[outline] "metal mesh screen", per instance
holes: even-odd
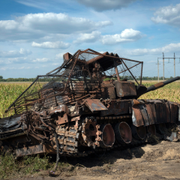
[[[117,67],[120,79],[135,80],[137,84],[141,84],[142,66],[142,62],[127,59],[118,57],[118,55],[111,53],[112,54],[106,53],[101,54],[89,49],[84,51],[77,51],[69,60],[65,60],[63,64],[46,75],[42,76],[38,76],[34,82],[20,95],[8,109],[14,109],[15,113],[19,114],[30,109],[39,107],[48,108],[62,104],[66,104],[76,102],[77,99],[86,95],[93,91],[97,90],[99,85],[102,81],[102,77],[113,78],[117,78],[115,67]]]

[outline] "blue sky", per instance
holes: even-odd
[[[79,49],[83,50],[89,48],[102,52],[108,51],[116,53],[120,56],[137,60],[144,61],[144,65],[143,76],[157,76],[157,57],[162,57],[162,51],[165,55],[172,58],[174,53],[180,58],[180,4],[179,0],[150,0],[67,0],[1,0],[0,5],[0,75],[5,78],[34,77],[45,74],[63,63],[63,54],[67,52],[73,54]],[[165,77],[174,76],[173,61],[168,62],[168,59],[165,63]],[[176,59],[176,75],[180,75],[179,69],[180,67],[180,59]],[[160,76],[162,76],[162,62],[160,62]]]

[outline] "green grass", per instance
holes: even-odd
[[[13,155],[8,153],[9,154],[1,155],[0,156],[0,179],[7,179],[15,177],[22,177],[36,175],[42,176],[40,175],[47,176],[48,176],[52,169],[53,171],[55,164],[55,162],[50,160],[50,157],[52,156],[45,156],[41,157],[38,155],[30,156],[26,156],[21,159],[16,160],[14,156]],[[58,168],[56,172],[56,174],[60,174],[61,172],[66,171],[66,174],[70,175],[74,169],[76,167],[66,162],[59,162],[58,164]]]
[[[1,155],[0,164],[0,179],[5,179],[9,177],[13,177],[13,176],[17,175],[17,172],[20,175],[25,175],[32,174],[41,170],[47,170],[50,168],[52,168],[52,163],[49,163],[49,161],[47,157],[45,155],[43,158],[39,158],[39,156],[32,157],[28,156],[24,157],[23,159],[19,161],[15,160],[15,159],[12,154],[6,154],[5,156]]]
[[[5,111],[14,101],[30,84],[31,83],[0,83],[0,118],[6,117],[11,115],[11,112],[10,112],[6,114],[4,114]]]
[[[167,99],[167,100],[180,103],[180,82],[174,82],[172,83],[167,85],[154,91],[149,92],[141,96],[139,99]],[[149,87],[151,85],[155,84],[153,83],[147,83],[147,82],[143,84],[147,87]]]

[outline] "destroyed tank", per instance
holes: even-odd
[[[45,75],[39,75],[35,80],[10,106],[5,112],[12,112],[12,116],[0,119],[0,143],[3,150],[11,149],[16,156],[19,157],[27,155],[47,153],[55,153],[67,156],[85,156],[94,152],[108,150],[115,147],[121,146],[126,147],[131,146],[145,142],[149,136],[159,134],[166,139],[168,130],[179,123],[180,117],[179,104],[162,99],[150,100],[142,99],[138,99],[141,95],[170,83],[179,79],[179,77],[147,87],[142,85],[142,80],[143,62],[120,57],[116,54],[110,53],[99,53],[90,49],[83,51],[79,50],[73,55],[67,53],[63,55],[64,60],[63,64]]]

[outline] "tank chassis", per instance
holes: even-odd
[[[143,62],[120,57],[116,54],[110,53],[99,53],[94,50],[88,49],[83,51],[79,50],[73,55],[67,53],[63,55],[64,60],[63,64],[45,75],[38,76],[35,80],[9,107],[5,112],[12,112],[12,116],[0,119],[0,138],[1,150],[11,149],[17,157],[28,155],[46,153],[55,153],[67,156],[85,156],[96,151],[101,151],[119,146],[125,146],[134,145],[146,141],[147,136],[161,134],[164,138],[168,131],[174,125],[178,124],[180,119],[179,108],[179,104],[162,99],[151,100],[141,99],[137,99],[143,94],[161,87],[176,80],[180,79],[179,77],[160,83],[154,85],[147,88],[142,85],[142,78]]]

